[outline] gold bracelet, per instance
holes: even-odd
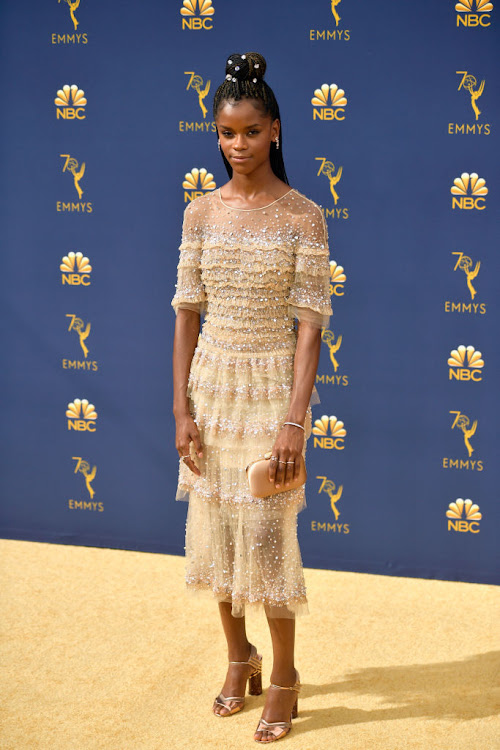
[[[284,421],[283,426],[288,425],[290,425],[298,427],[304,431],[305,433],[305,428],[301,425],[297,423],[293,422],[285,422]]]

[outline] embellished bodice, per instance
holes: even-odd
[[[320,208],[292,188],[288,193],[264,208],[246,210],[225,206],[218,190],[192,201],[185,211],[176,293],[172,301],[175,311],[184,306],[204,314],[201,338],[207,345],[244,353],[292,351],[295,346],[294,317],[305,320],[317,326],[326,325],[331,311],[329,292],[329,259],[326,226]]]

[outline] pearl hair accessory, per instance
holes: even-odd
[[[233,61],[230,59],[226,62],[230,65],[231,65]]]
[[[241,54],[241,59],[245,60],[246,59],[246,55],[244,53],[242,56]]]
[[[257,79],[255,78],[252,79],[252,80],[254,84],[257,83]]]

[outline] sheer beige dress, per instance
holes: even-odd
[[[250,495],[245,470],[246,465],[271,449],[289,408],[296,343],[295,317],[319,327],[327,325],[332,312],[329,294],[329,255],[326,225],[320,207],[294,189],[264,208],[245,210],[225,206],[218,189],[194,200],[185,210],[175,297],[171,300],[175,311],[184,306],[205,316],[191,364],[188,386],[189,407],[199,430],[203,449],[203,458],[198,458],[191,443],[191,455],[202,473],[199,478],[180,461],[177,499],[189,499],[186,529],[186,581],[188,589],[211,592],[217,601],[232,602],[232,616],[244,616],[246,605],[263,605],[269,617],[291,617],[308,612],[301,557],[297,537],[297,514],[305,505],[305,487],[285,491],[261,500]],[[319,401],[314,387],[305,422],[306,438],[311,434],[311,404]]]

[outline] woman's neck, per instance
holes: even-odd
[[[289,190],[290,188],[276,176],[270,167],[265,173],[253,173],[250,175],[244,175],[233,172],[231,180],[223,186],[224,192],[224,196],[230,198],[239,198],[244,201],[250,203],[258,198],[262,198],[263,196],[270,197],[274,199],[279,197]]]

